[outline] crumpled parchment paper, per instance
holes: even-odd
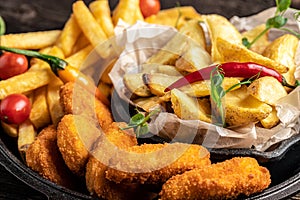
[[[275,127],[271,129],[256,127],[254,123],[247,126],[231,128],[224,128],[197,120],[182,120],[172,113],[162,112],[157,116],[152,119],[149,125],[151,132],[171,141],[176,141],[192,143],[198,143],[208,148],[253,148],[259,151],[265,151],[271,146],[294,135],[299,133],[300,97],[300,88],[298,87],[287,96],[281,99],[278,103],[276,107],[281,122]],[[109,75],[117,92],[121,98],[130,103],[130,93],[125,86],[123,82],[123,77],[125,73],[136,73],[140,71],[140,65],[150,56],[155,53],[165,45],[167,41],[173,37],[177,33],[175,29],[170,27],[150,24],[139,22],[134,25],[128,26],[123,23],[119,24],[116,29],[116,38],[114,42],[118,44],[121,48],[124,48]],[[273,16],[276,8],[271,8],[256,15],[248,17],[240,18],[235,16],[230,20],[235,27],[239,30],[249,30],[258,25],[264,23],[266,19]],[[289,20],[288,27],[294,30],[299,30],[299,26],[293,17],[294,10],[290,9],[285,13]],[[273,39],[284,33],[272,29],[270,33],[270,38]],[[300,70],[297,66],[296,74],[296,78],[300,80]],[[296,60],[299,67],[300,55],[298,55]]]

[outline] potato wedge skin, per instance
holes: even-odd
[[[269,105],[258,100],[247,93],[247,87],[243,85],[240,89],[236,90],[230,92],[225,95],[225,118],[226,122],[228,125],[233,126],[243,125],[251,123],[255,123],[267,117],[272,111],[272,107]]]
[[[143,78],[143,73],[139,73],[137,74],[125,74],[123,78],[124,83],[125,85],[132,93],[137,95],[141,97],[147,97],[152,95],[152,94],[146,84],[144,83]]]

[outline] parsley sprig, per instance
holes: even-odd
[[[147,115],[144,115],[143,113],[138,110],[136,111],[139,112],[131,117],[129,122],[127,126],[123,128],[121,128],[121,130],[125,130],[127,129],[134,128],[134,131],[137,137],[139,137],[148,133],[149,131],[148,122],[152,116],[153,116],[157,114],[161,111],[161,109],[157,108],[153,110]]]
[[[299,38],[300,38],[300,34],[295,31],[292,30],[284,27],[286,24],[288,20],[288,18],[284,17],[285,12],[290,8],[291,4],[291,0],[276,0],[276,8],[275,15],[267,20],[265,29],[255,38],[250,42],[247,38],[243,38],[242,41],[243,45],[249,48],[261,37],[272,28],[283,30],[292,34]],[[300,12],[296,12],[294,16],[295,20],[298,20],[300,15]]]

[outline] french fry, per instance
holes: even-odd
[[[72,53],[74,54],[75,53],[86,47],[91,44],[90,42],[83,33],[81,33],[74,46],[73,49]]]
[[[18,150],[23,160],[26,162],[25,159],[26,155],[25,157],[26,152],[29,147],[34,141],[36,137],[37,133],[33,125],[30,121],[31,120],[26,120],[26,121],[19,125],[18,135],[18,139],[17,143],[18,147]]]
[[[88,45],[88,46],[79,51],[74,54],[70,56],[65,59],[68,63],[76,68],[81,69],[81,67],[83,64],[85,60],[89,54],[93,49],[93,46],[92,45]]]
[[[29,118],[32,123],[35,127],[37,129],[39,129],[49,124],[50,124],[51,120],[50,116],[47,102],[46,97],[47,91],[47,87],[40,87],[34,91],[34,95],[31,112]]]
[[[31,32],[25,33],[9,34],[1,36],[1,45],[4,46],[13,48],[26,49],[33,49],[35,50],[40,49],[51,46],[56,42],[61,32],[60,30],[51,30],[49,31],[45,31]]]
[[[56,45],[62,49],[66,57],[70,56],[73,50],[73,48],[77,40],[81,33],[81,30],[77,23],[77,22],[74,16],[72,14],[66,23],[57,41],[56,40]]]
[[[111,16],[111,11],[109,5],[109,1],[107,0],[101,0],[97,1],[94,1],[89,4],[89,7],[96,20],[102,28],[108,38],[114,35],[114,27]]]
[[[54,76],[50,68],[47,68],[39,70],[28,71],[24,73],[10,78],[5,80],[1,80],[0,83],[0,100],[4,98],[8,95],[15,93],[25,93],[46,85],[51,81],[53,76]]]
[[[221,56],[218,50],[217,45],[218,47],[217,40],[219,38],[221,38],[231,43],[236,44],[241,44],[242,42],[242,37],[241,35],[238,31],[229,21],[229,20],[222,16],[220,15],[212,14],[210,15],[204,15],[203,17],[208,28],[211,40],[211,53],[212,61],[215,62],[221,61]]]
[[[1,125],[5,133],[11,137],[15,137],[14,138],[18,137],[18,125],[12,124],[8,124],[2,121],[0,121],[1,123]]]
[[[117,6],[113,12],[112,15],[112,20],[114,25],[118,25],[117,24],[120,19],[124,21],[126,23],[131,25],[137,22],[138,20],[143,21],[144,21],[144,19],[141,12],[139,4],[139,0],[120,0]]]
[[[104,32],[100,25],[99,25],[94,17],[88,8],[83,1],[76,1],[73,5],[73,13],[79,26],[84,34],[93,46],[95,47],[107,40],[106,34]]]
[[[242,45],[235,44],[230,42],[226,39],[221,38],[217,38],[216,44],[220,57],[219,61],[222,62],[255,62],[255,63],[263,65],[273,69],[279,72],[280,73],[284,73],[288,71],[288,67],[281,64],[269,58],[262,55],[256,53],[248,49]]]

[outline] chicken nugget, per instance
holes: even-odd
[[[39,134],[34,142],[29,147],[26,153],[26,162],[27,166],[31,168],[32,170],[37,172],[43,177],[59,185],[61,185],[71,189],[75,189],[77,187],[76,183],[79,182],[75,180],[77,180],[65,164],[63,159],[59,151],[57,144],[57,135],[55,127],[52,125],[43,129]]]
[[[264,167],[260,166],[254,158],[246,157],[241,158],[237,157],[215,164],[199,169],[195,169],[173,177],[168,180],[163,186],[160,195],[162,200],[173,199],[171,200],[182,199],[206,199],[204,200],[213,199],[234,199],[241,195],[248,195],[262,191],[270,185],[271,182],[269,170]]]
[[[89,156],[89,152],[93,149],[93,145],[102,134],[101,129],[97,128],[96,123],[91,119],[85,116],[68,114],[64,116],[59,123],[57,129],[57,144],[64,160],[66,164],[73,173],[79,176],[84,176],[85,172],[85,167]]]
[[[105,132],[105,133],[101,139],[97,141],[97,144],[87,164],[86,171],[86,183],[88,190],[92,195],[96,195],[101,198],[110,200],[114,200],[135,199],[139,197],[145,199],[147,193],[140,188],[138,184],[118,184],[109,180],[105,178],[105,173],[108,168],[107,162],[110,157],[116,149],[124,149],[138,144],[135,136],[131,130],[121,130],[120,127],[124,127],[125,123],[114,122]],[[138,195],[143,194],[143,197]]]
[[[209,166],[211,164],[210,159],[210,155],[207,149],[199,145],[193,144],[175,143],[169,144],[145,144],[138,146],[134,146],[129,148],[124,151],[118,151],[109,161],[110,168],[106,172],[106,178],[117,183],[128,183],[151,184],[159,184],[163,183],[171,177],[189,170],[205,166]]]
[[[88,91],[82,87],[80,85],[73,82],[68,82],[61,87],[60,94],[60,102],[63,108],[65,114],[77,114],[84,115],[97,119],[102,129],[104,130],[109,127],[112,122],[113,122],[113,118],[109,108],[96,98]]]

